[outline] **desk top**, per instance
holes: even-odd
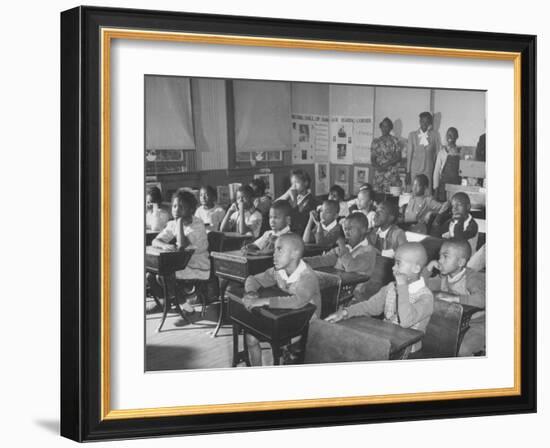
[[[368,332],[385,339],[389,340],[391,345],[391,353],[396,353],[414,344],[422,339],[424,333],[418,330],[404,328],[398,325],[367,316],[355,317],[336,323],[360,332]]]
[[[191,249],[186,249],[182,251],[167,251],[151,246],[146,246],[145,259],[145,269],[155,272],[161,275],[166,275],[185,268],[195,250]]]
[[[273,258],[273,254],[246,254],[239,250],[233,250],[225,252],[211,252],[212,258],[226,260],[234,261],[238,263],[245,263],[253,261],[264,260],[268,260]]]
[[[252,314],[276,320],[285,315],[285,317],[296,314],[300,315],[305,312],[309,313],[311,309],[315,310],[315,306],[311,304],[306,304],[305,306],[297,309],[290,309],[270,308],[266,306],[252,308],[249,312]],[[227,295],[229,299],[241,305],[243,304],[242,297],[244,294],[244,289],[242,285],[234,284],[227,289]],[[288,296],[288,293],[276,287],[270,287],[268,288],[263,288],[257,291],[259,298],[265,298],[281,296]]]
[[[245,234],[244,235],[237,232],[222,232],[225,238],[238,239],[254,239],[254,237],[253,235]]]
[[[321,267],[314,270],[338,276],[341,280],[343,286],[356,284],[361,283],[368,281],[370,277],[367,275],[354,272],[347,272],[343,270],[337,269],[333,267]]]

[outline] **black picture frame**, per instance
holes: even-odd
[[[525,35],[291,20],[93,7],[78,7],[61,13],[61,352],[61,435],[80,441],[303,427],[536,412],[536,407],[536,191],[536,36]],[[519,53],[521,57],[521,76],[520,145],[521,231],[519,244],[521,248],[521,302],[520,393],[515,396],[293,409],[177,416],[102,419],[101,334],[102,261],[100,244],[102,228],[101,167],[101,109],[100,30],[105,27],[293,39],[381,44],[432,48],[476,50]]]

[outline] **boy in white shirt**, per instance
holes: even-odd
[[[269,211],[269,223],[271,230],[267,230],[263,235],[252,243],[247,245],[243,248],[246,253],[253,254],[262,254],[273,253],[275,245],[275,242],[279,236],[290,232],[290,217],[292,209],[288,201],[282,200],[278,200],[273,203]]]

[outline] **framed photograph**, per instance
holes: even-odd
[[[80,7],[61,13],[62,322],[61,335],[61,434],[81,441],[536,412],[536,116],[535,36],[136,10]],[[390,277],[378,279],[373,273],[313,270],[313,262],[294,254],[293,274],[270,256],[244,254],[240,247],[259,235],[251,212],[244,232],[207,232],[195,210],[224,218],[226,211],[203,191],[217,192],[222,202],[244,195],[237,187],[259,176],[267,180],[274,198],[285,191],[296,157],[304,179],[308,176],[327,193],[329,177],[349,194],[351,172],[354,189],[371,178],[378,203],[393,211],[387,192],[403,185],[413,188],[408,201],[450,211],[447,222],[415,217],[405,232],[401,247],[389,248],[390,234],[379,212],[372,235],[377,263]],[[276,274],[285,268],[287,282],[251,291],[248,276]],[[298,306],[285,306],[300,296],[289,291],[307,270],[314,294]],[[251,154],[263,154],[261,161],[278,161],[266,176],[253,163],[235,166],[235,161],[251,162]],[[145,227],[147,213],[153,213],[162,230],[152,235]],[[415,257],[408,272],[392,267],[403,256]],[[153,181],[162,197],[145,199],[146,188]],[[448,268],[440,253],[455,252],[456,266]],[[432,236],[433,226],[441,226],[439,236]],[[440,279],[437,291],[428,283]],[[300,242],[292,234],[283,241]]]

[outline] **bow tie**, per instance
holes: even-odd
[[[429,145],[428,136],[428,131],[427,129],[424,133],[420,128],[418,134],[419,140],[419,144],[422,145],[427,146]]]

